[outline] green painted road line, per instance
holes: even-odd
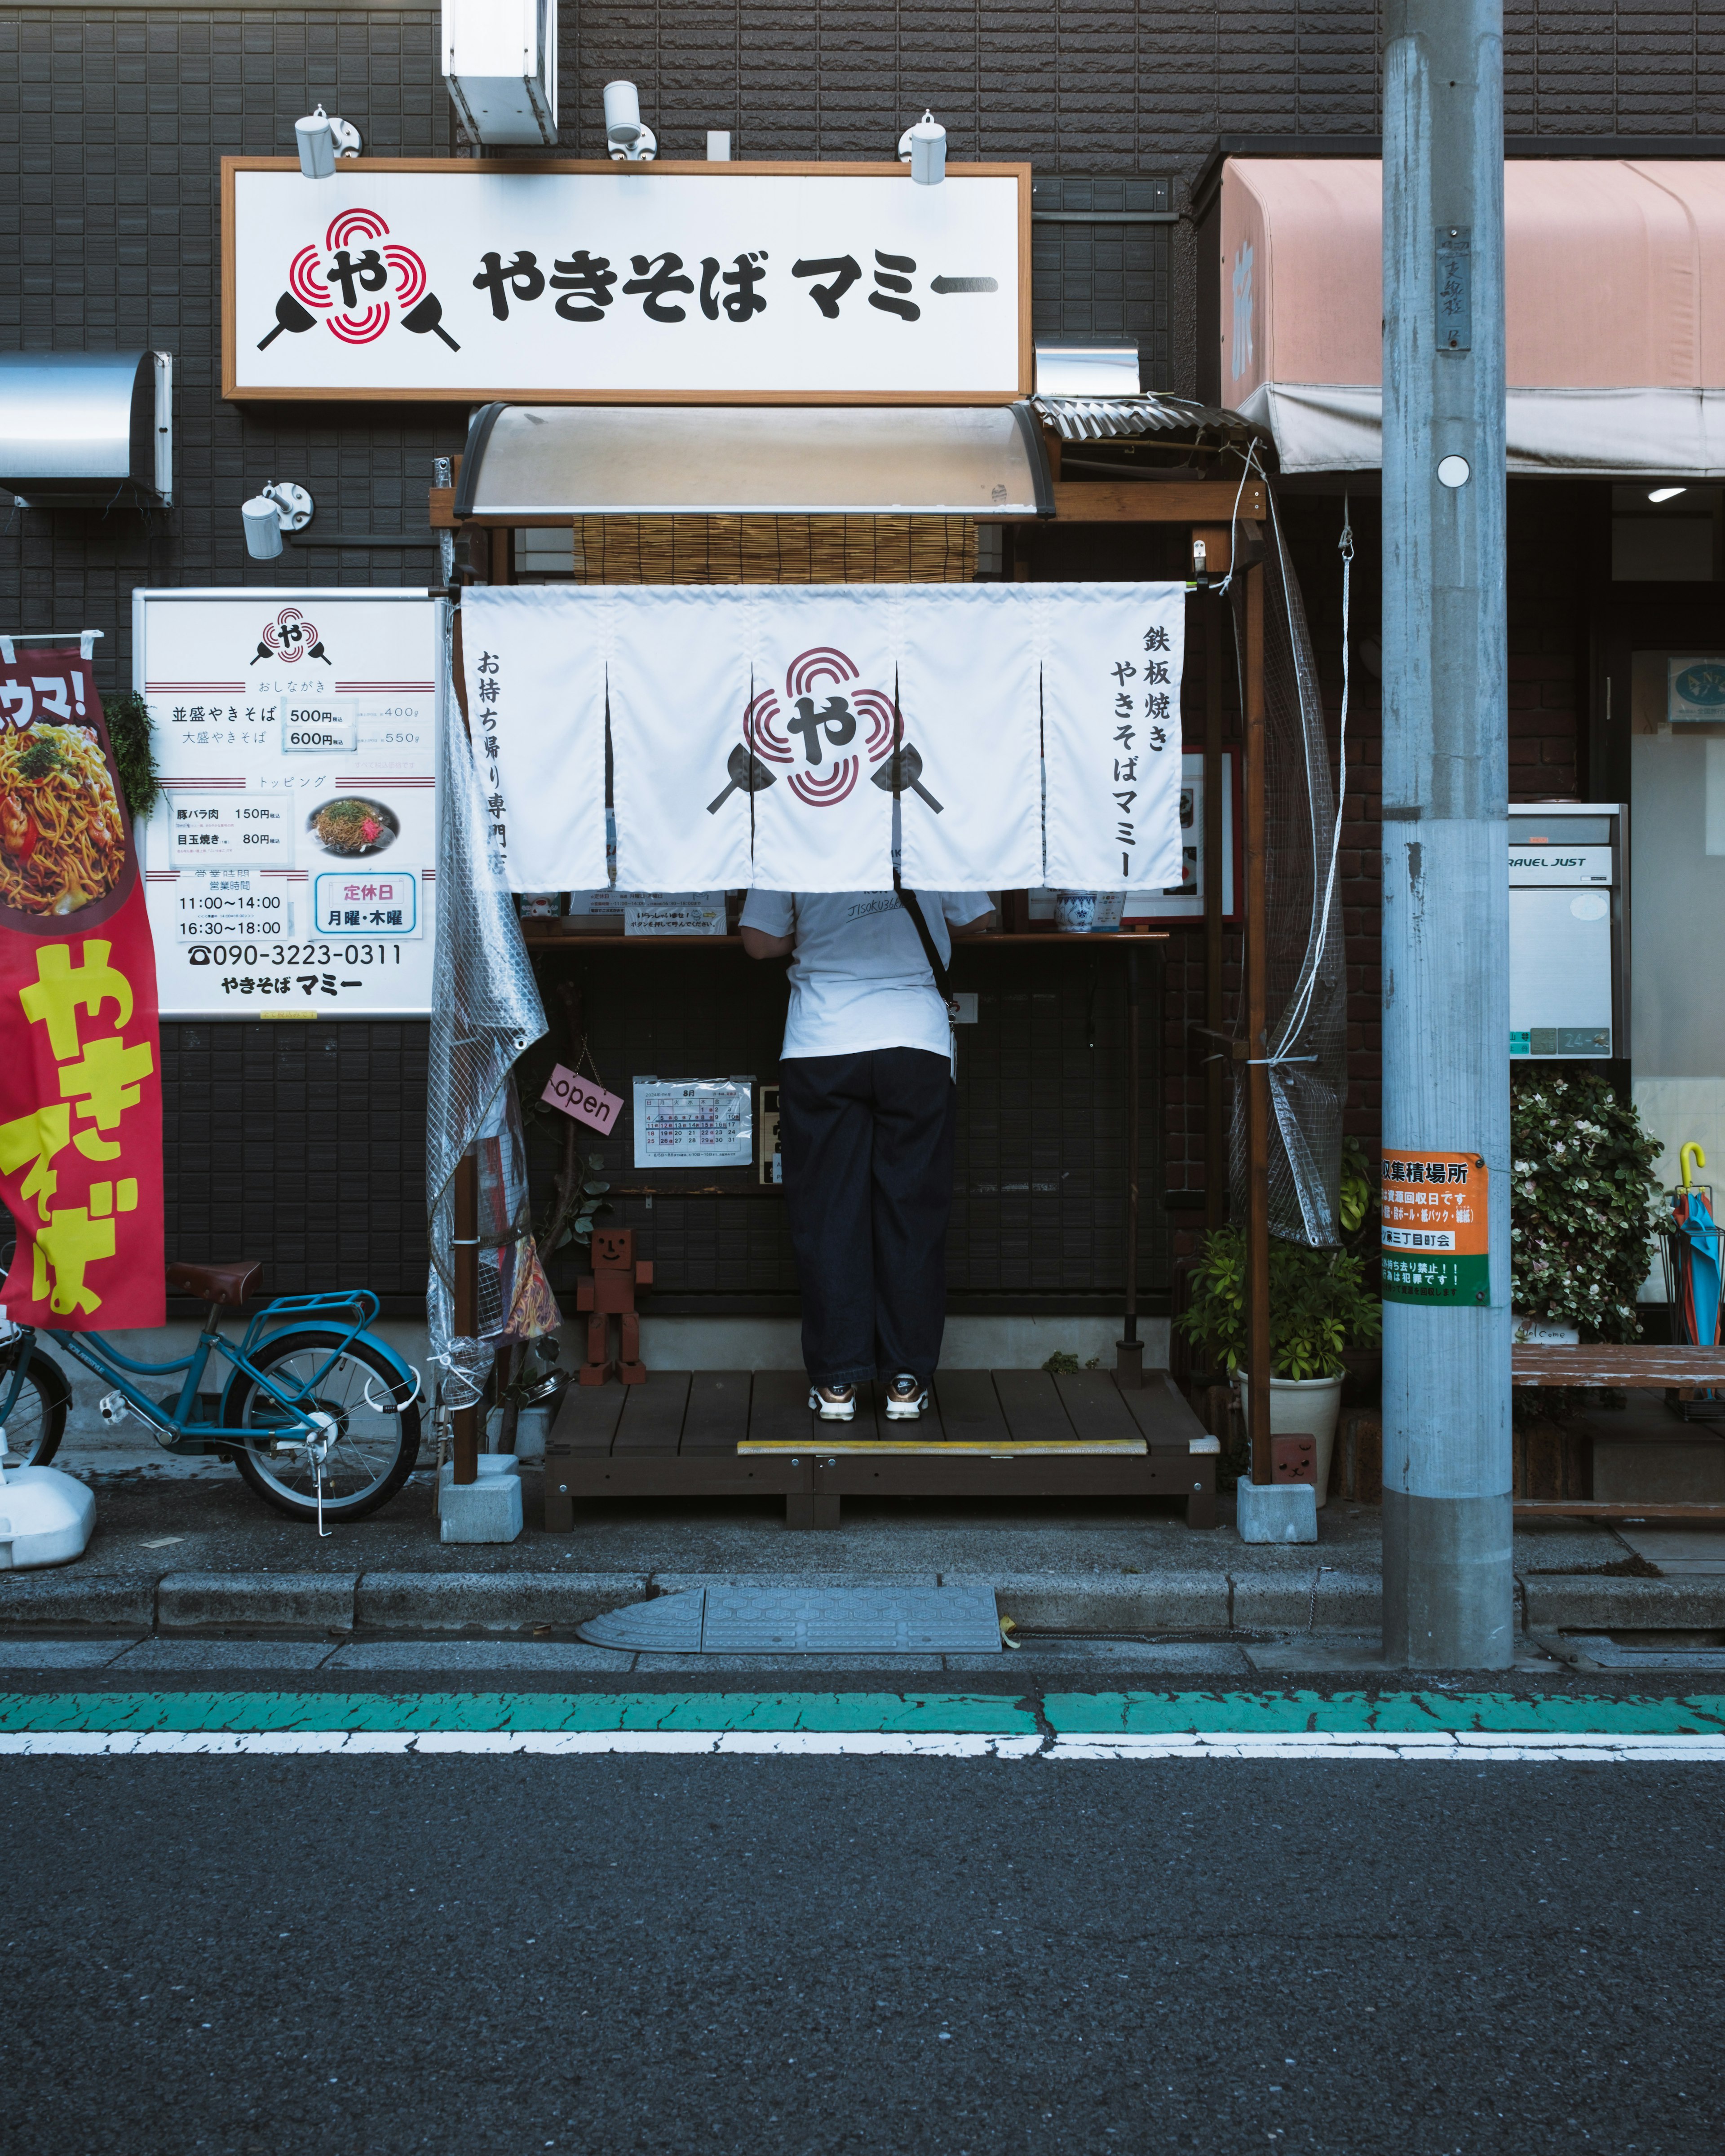
[[[1275,1735],[1306,1732],[1343,1734],[1462,1732],[1553,1735],[1718,1735],[1725,1727],[1725,1696],[1618,1697],[1556,1696],[1528,1699],[1489,1692],[1319,1693],[1307,1690],[1046,1694],[1042,1702],[1048,1723],[1062,1734],[1142,1736],[1195,1732]]]
[[[1517,1698],[1501,1693],[1289,1691],[1129,1691],[1045,1696],[1042,1718],[1024,1701],[970,1694],[795,1692],[557,1694],[506,1692],[413,1694],[249,1691],[0,1694],[0,1735],[66,1733],[416,1732],[430,1734],[665,1732],[952,1733],[988,1737],[1145,1738],[1193,1733],[1261,1736],[1480,1733],[1612,1737],[1710,1736],[1725,1733],[1725,1696]]]
[[[669,1732],[948,1732],[1035,1737],[1040,1728],[1034,1713],[1005,1697],[964,1695],[793,1693],[567,1695],[530,1693],[414,1694],[211,1691],[0,1696],[0,1735],[63,1732],[423,1732],[661,1731]]]

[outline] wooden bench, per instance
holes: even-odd
[[[837,1527],[845,1496],[1165,1496],[1183,1502],[1189,1527],[1214,1525],[1219,1449],[1165,1372],[1147,1372],[1142,1389],[1121,1389],[1110,1372],[939,1371],[932,1383],[930,1408],[918,1423],[887,1422],[883,1388],[863,1386],[852,1424],[822,1423],[808,1408],[809,1381],[801,1372],[652,1372],[644,1385],[569,1386],[547,1440],[545,1467],[546,1527],[572,1529],[577,1501],[599,1497],[783,1496],[788,1527]]]
[[[1725,1389],[1725,1348],[1599,1344],[1583,1346],[1517,1344],[1512,1350],[1512,1386],[1661,1391],[1683,1399],[1708,1387]],[[1516,1499],[1513,1510],[1517,1520],[1549,1517],[1725,1521],[1725,1503]]]

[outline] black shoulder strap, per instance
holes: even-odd
[[[895,867],[894,888],[900,904],[911,916],[942,1002],[951,1004],[952,991],[949,974],[939,955],[916,893],[903,887]]]

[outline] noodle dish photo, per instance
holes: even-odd
[[[311,814],[306,826],[326,852],[341,857],[357,857],[382,852],[399,834],[399,822],[394,812],[383,803],[367,798],[344,796],[335,798]]]
[[[69,916],[110,896],[118,886],[126,865],[128,842],[125,820],[100,739],[94,732],[75,726],[39,724],[22,728],[0,728],[0,906],[33,916]]]

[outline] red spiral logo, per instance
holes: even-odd
[[[288,275],[289,290],[308,308],[326,309],[333,303],[331,290],[321,276],[321,259],[316,245],[309,243],[293,256]]]
[[[798,772],[786,781],[792,792],[809,806],[819,808],[838,804],[853,791],[860,767],[860,759],[852,755],[839,759],[827,776],[817,776],[811,771]]]
[[[364,344],[373,341],[382,334],[391,317],[388,302],[373,302],[360,313],[332,315],[326,326],[340,340],[351,345]]]
[[[782,714],[776,694],[769,689],[759,692],[747,708],[744,721],[745,738],[751,748],[763,760],[781,763],[792,762],[794,752],[788,736],[773,727]]]
[[[388,234],[389,227],[377,213],[366,208],[357,208],[339,213],[331,221],[326,230],[326,248],[331,253],[349,247],[355,236],[370,239],[382,239]]]
[[[890,752],[893,742],[894,711],[891,699],[879,690],[865,690],[855,692],[850,699],[853,709],[866,723],[868,730],[863,747],[870,762],[878,762]]]
[[[290,605],[280,610],[274,622],[264,626],[261,640],[285,663],[296,663],[304,653],[320,641],[316,625],[305,619],[301,610]]]
[[[422,259],[413,250],[398,244],[391,244],[381,249],[384,259],[397,275],[397,299],[403,307],[410,308],[424,293],[429,281]]]
[[[790,664],[787,675],[787,693],[793,698],[809,693],[815,685],[824,681],[840,683],[855,679],[860,670],[846,654],[832,647],[818,647],[797,656]]]

